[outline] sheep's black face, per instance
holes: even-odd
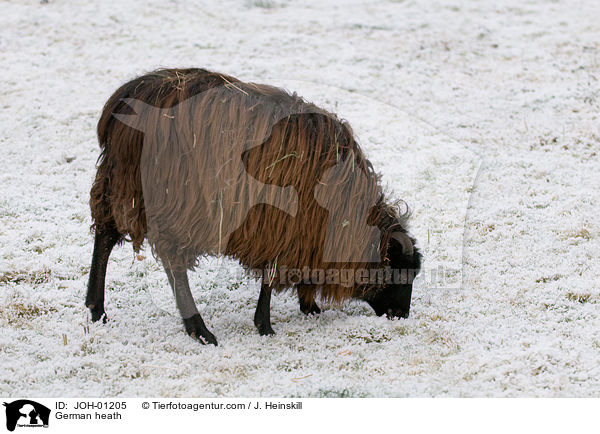
[[[419,273],[421,262],[421,255],[418,250],[414,247],[414,241],[408,238],[406,234],[402,235],[410,243],[410,247],[403,240],[391,239],[388,254],[394,278],[392,283],[386,284],[382,289],[371,294],[367,294],[364,298],[374,310],[378,316],[385,315],[389,318],[406,318],[409,316],[411,301],[413,281],[414,277]]]

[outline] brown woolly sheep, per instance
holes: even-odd
[[[128,236],[136,252],[147,237],[153,252],[165,269],[187,332],[203,343],[218,344],[196,308],[189,287],[186,270],[194,268],[201,255],[224,255],[238,260],[247,270],[263,280],[254,319],[260,335],[273,334],[270,321],[270,292],[296,287],[302,312],[320,313],[315,297],[338,303],[353,297],[367,301],[378,316],[407,317],[409,313],[413,278],[419,272],[421,256],[406,230],[406,219],[385,198],[376,173],[358,145],[348,124],[331,114],[279,88],[242,82],[232,77],[200,69],[167,69],[155,71],[126,83],[113,94],[104,107],[97,129],[101,152],[90,201],[95,241],[86,302],[94,320],[105,319],[104,292],[107,261],[113,247]]]

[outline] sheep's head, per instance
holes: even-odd
[[[391,273],[391,281],[386,283],[383,287],[366,292],[361,298],[368,302],[378,316],[385,315],[389,318],[405,318],[409,317],[413,283],[415,276],[419,273],[421,264],[421,255],[414,245],[414,240],[402,231],[398,231],[391,234],[388,244],[387,256]]]

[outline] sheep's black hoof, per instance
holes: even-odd
[[[216,338],[206,327],[204,322],[199,313],[189,318],[183,320],[186,331],[188,335],[197,340],[203,344],[212,344],[218,346]]]
[[[88,305],[89,310],[90,308],[91,318],[92,322],[96,322],[100,320],[100,318],[105,325],[107,321],[107,317],[103,306]]]
[[[309,315],[316,315],[321,313],[321,311],[317,304],[313,302],[314,303],[307,303],[301,300],[300,303],[300,309],[304,314]]]
[[[266,336],[275,335],[275,333],[269,323],[255,322],[256,327],[257,327],[260,336]]]
[[[409,314],[409,312],[405,310],[401,309],[388,309],[386,313],[386,317],[389,319],[393,319],[408,318]]]

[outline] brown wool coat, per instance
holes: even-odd
[[[393,231],[406,231],[395,207],[386,202],[379,179],[357,143],[347,123],[295,95],[275,87],[242,82],[232,77],[200,69],[164,69],[137,78],[120,87],[105,104],[98,126],[98,138],[102,150],[90,200],[94,228],[99,231],[112,224],[139,249],[146,237],[158,258],[176,268],[192,270],[200,256],[222,254],[238,260],[249,271],[257,274],[269,269],[274,289],[284,289],[286,285],[280,285],[280,271],[286,269],[371,268],[386,265],[387,246]],[[373,288],[333,284],[320,287],[303,286],[301,295],[310,300],[318,291],[323,298],[337,303]],[[364,258],[375,249],[379,262],[355,262],[345,258]],[[370,204],[357,221],[356,214],[357,204]],[[376,244],[371,241],[373,226],[381,232]],[[363,217],[371,226],[356,224]]]

